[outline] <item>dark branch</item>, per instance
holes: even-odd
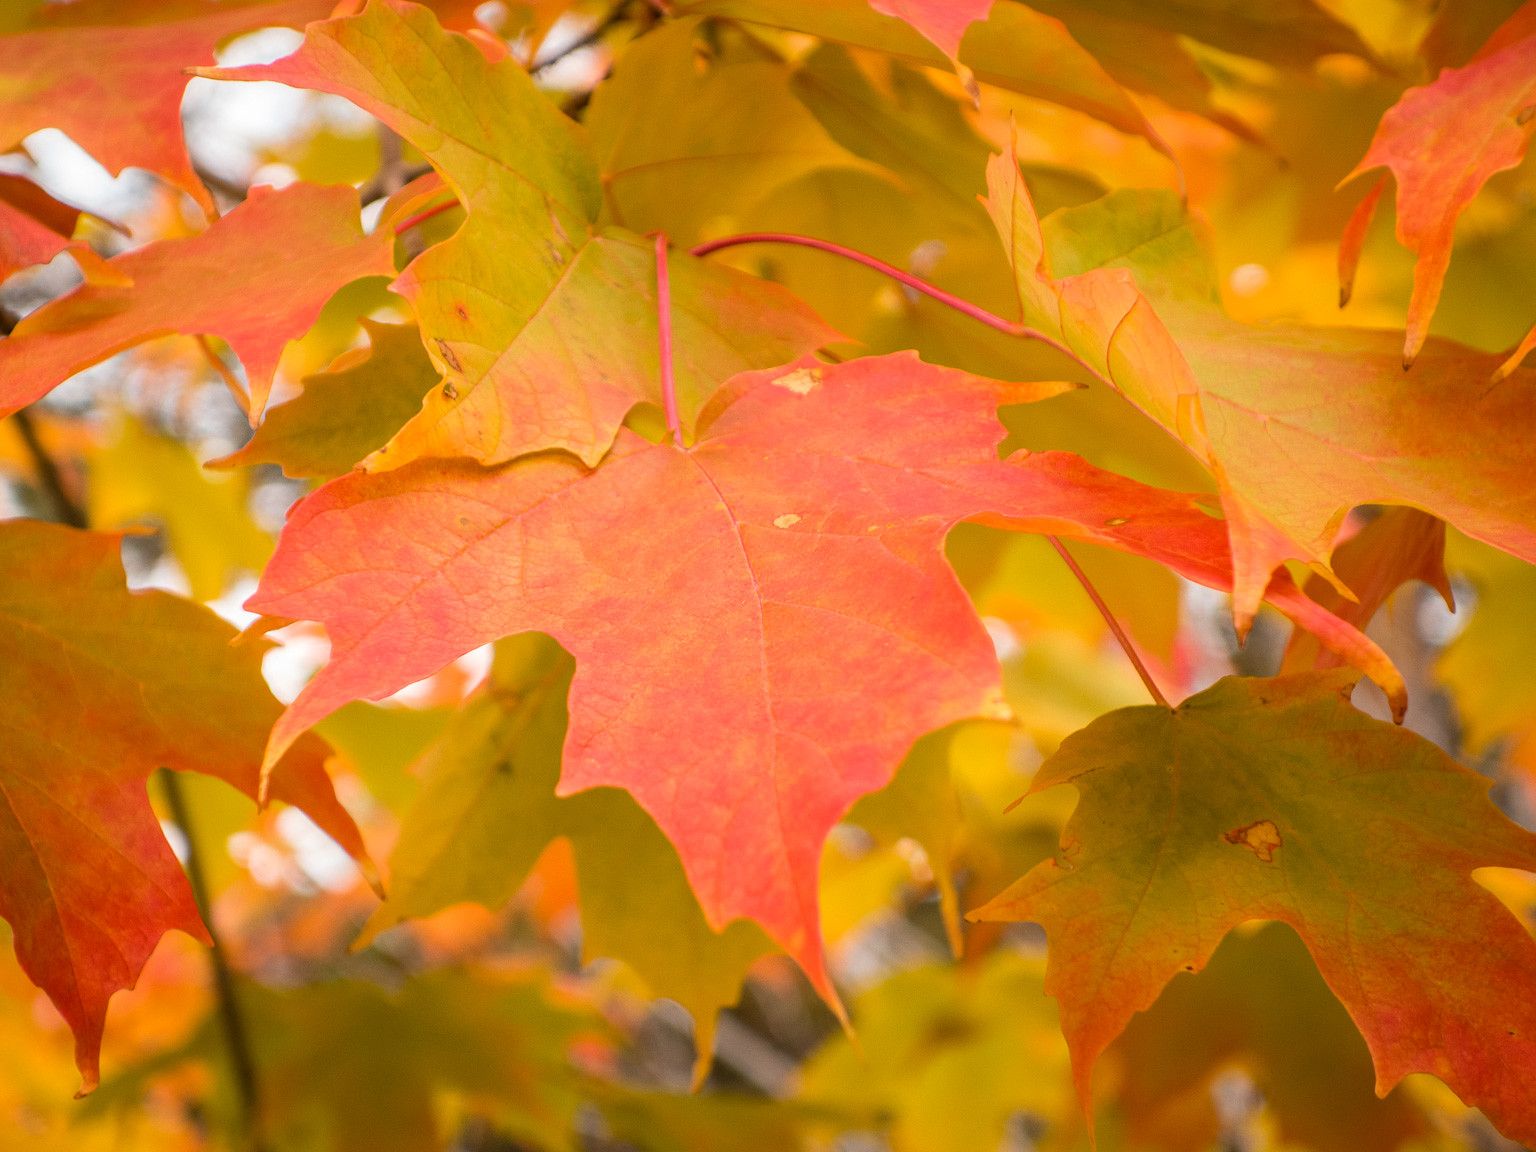
[[[227,1045],[243,1120],[249,1135],[251,1152],[265,1152],[265,1144],[260,1135],[260,1098],[259,1081],[245,1017],[238,999],[233,972],[227,961],[224,947],[213,921],[207,881],[182,783],[174,771],[162,770],[160,781],[171,817],[186,841],[185,869],[195,902],[212,942],[209,953],[218,1013]]]

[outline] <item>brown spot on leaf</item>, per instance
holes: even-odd
[[[435,338],[435,343],[444,362],[454,371],[463,371],[456,354],[448,343],[441,338]]]
[[[456,388],[451,382],[445,381],[442,387],[442,393],[445,398],[450,401],[456,400],[459,394]]]
[[[1251,824],[1234,829],[1224,834],[1224,840],[1229,844],[1249,848],[1261,862],[1268,863],[1273,861],[1275,852],[1284,844],[1276,824],[1269,820],[1261,820]]]
[[[463,321],[468,321],[469,317],[466,307],[462,302],[456,302],[454,306],[454,313]]]

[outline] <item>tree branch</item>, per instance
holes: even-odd
[[[565,59],[595,45],[613,28],[626,19],[630,6],[627,1],[619,4],[596,22],[590,29],[543,60],[534,61],[528,68],[530,75],[536,75],[551,68]]]
[[[12,419],[29,457],[40,489],[46,496],[56,519],[60,522],[80,530],[88,526],[84,512],[68,491],[58,467],[42,443],[30,412],[24,409],[13,414]]]
[[[249,1136],[251,1152],[265,1152],[266,1145],[260,1134],[260,1099],[259,1080],[244,1013],[239,1003],[233,972],[227,961],[224,946],[211,916],[211,903],[203,863],[197,848],[196,833],[181,781],[173,770],[161,770],[160,781],[170,814],[186,841],[185,869],[194,899],[211,941],[209,955],[219,1017],[227,1046],[243,1119]]]

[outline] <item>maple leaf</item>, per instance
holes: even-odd
[[[370,347],[347,351],[323,372],[305,378],[302,395],[270,409],[250,440],[236,452],[209,463],[210,467],[228,468],[265,463],[278,464],[288,477],[333,477],[349,471],[385,443],[420,409],[423,396],[441,380],[422,346],[418,330],[412,326],[380,323],[364,318],[361,323]]]
[[[625,432],[597,471],[560,456],[532,457],[492,472],[464,463],[422,462],[391,473],[342,477],[297,504],[250,608],[273,616],[322,620],[332,640],[332,656],[275,727],[269,755],[348,700],[383,697],[489,640],[524,631],[548,632],[577,658],[560,794],[607,784],[627,788],[677,847],[710,924],[755,918],[829,994],[817,932],[815,872],[824,836],[855,798],[883,785],[916,738],[955,720],[995,711],[999,676],[991,644],[941,554],[942,536],[959,520],[988,514],[1025,529],[1073,534],[1153,556],[1196,580],[1220,586],[1228,577],[1221,524],[1200,510],[1197,498],[1143,487],[1058,453],[998,461],[996,406],[1056,393],[1063,385],[1008,385],[924,364],[908,353],[829,366],[814,362],[738,377],[717,398],[703,437],[686,451]],[[1401,681],[1372,643],[1311,603],[1287,580],[1275,584],[1276,606],[1307,614],[1401,702]]]
[[[486,688],[416,763],[426,782],[401,822],[399,841],[389,860],[389,895],[371,918],[357,946],[409,918],[427,916],[453,904],[471,900],[494,910],[508,903],[551,841],[564,837],[573,845],[581,892],[583,956],[588,960],[610,956],[630,964],[654,994],[676,1000],[696,1018],[695,1084],[701,1083],[713,1056],[716,1018],[723,1008],[737,1001],[747,968],[769,949],[760,931],[742,922],[715,933],[706,922],[671,845],[629,797],[614,789],[598,789],[565,798],[556,794],[567,722],[565,699],[574,669],[572,659],[547,637],[531,634],[502,642]]]
[[[0,761],[0,913],[14,928],[17,957],[30,978],[46,992],[73,1031],[85,1092],[97,1084],[99,1047],[109,998],[133,983],[160,937],[173,927],[207,940],[191,891],[150,807],[145,782],[156,767],[205,772],[255,797],[260,773],[260,750],[279,707],[261,680],[260,645],[230,646],[235,631],[205,608],[158,591],[128,593],[118,555],[118,536],[85,533],[33,521],[6,521],[0,525],[0,688],[6,700],[5,749]],[[367,860],[357,829],[334,795],[324,769],[325,745],[310,736],[288,753],[272,775],[271,796],[299,805],[356,858]]]
[[[192,196],[211,215],[215,205],[192,166],[182,135],[180,109],[190,66],[210,63],[216,46],[236,35],[268,26],[298,27],[328,14],[335,0],[283,0],[167,5],[156,0],[89,0],[67,5],[52,5],[43,18],[54,25],[0,37],[0,71],[8,80],[0,95],[0,151],[9,150],[31,133],[47,127],[61,129],[115,175],[131,165],[152,170]]]
[[[495,1103],[500,1124],[533,1148],[566,1147],[579,1103],[576,1074],[568,1067],[568,1052],[577,1040],[604,1036],[603,1023],[588,1009],[563,1001],[535,979],[451,970],[415,974],[395,993],[368,982],[335,980],[281,991],[241,982],[240,1000],[250,1006],[249,1041],[262,1073],[263,1105],[254,1120],[231,1112],[229,1100],[215,1098],[212,1120],[233,1141],[249,1139],[252,1124],[278,1147],[316,1147],[342,1152],[419,1152],[449,1148],[444,1121],[453,1115],[452,1097]],[[211,1017],[188,1044],[158,1061],[162,1066],[217,1059],[226,1043],[218,1017]]]
[[[965,967],[924,966],[900,970],[860,994],[853,1004],[859,1028],[857,1039],[836,1035],[809,1057],[797,1095],[808,1102],[860,1106],[886,1128],[891,1147],[902,1152],[957,1152],[1005,1146],[1010,1123],[1022,1112],[1044,1119],[1059,1134],[1058,1120],[1072,1107],[1068,1060],[1053,1005],[1042,989],[1042,959],[1002,948]]]
[[[989,208],[1012,260],[1024,319],[1181,440],[1216,478],[1231,535],[1236,582],[1233,608],[1240,630],[1245,630],[1272,571],[1289,559],[1307,562],[1352,597],[1326,564],[1339,525],[1349,508],[1366,503],[1413,505],[1449,521],[1468,534],[1523,557],[1536,559],[1536,452],[1526,440],[1507,434],[1523,417],[1536,371],[1525,370],[1495,389],[1487,381],[1500,360],[1445,341],[1430,342],[1414,374],[1404,377],[1389,333],[1280,325],[1246,326],[1223,315],[1216,301],[1206,261],[1172,195],[1130,191],[1038,219],[1010,149],[988,164]],[[1287,468],[1275,468],[1276,451],[1283,453]]]
[[[191,598],[206,602],[223,595],[235,575],[260,572],[271,552],[271,538],[252,521],[248,507],[250,489],[244,478],[209,476],[185,444],[124,416],[91,465],[87,521],[99,529],[127,528],[146,524],[159,526],[186,579]]]
[[[1172,152],[1134,100],[1095,57],[1079,44],[1061,21],[1018,3],[993,3],[986,19],[969,25],[961,61],[976,80],[1081,111],[1119,130],[1145,139],[1153,147],[1172,158]],[[945,53],[932,37],[884,17],[866,0],[678,0],[673,7],[680,14],[716,15],[750,24],[811,34],[829,41],[872,50],[929,65],[945,63]],[[980,0],[947,4],[939,0],[883,0],[887,10],[901,5],[903,17],[910,13],[945,41],[966,30],[948,12],[964,15],[984,10]]]
[[[1251,1074],[1285,1146],[1307,1147],[1320,1152],[1388,1152],[1428,1138],[1433,1130],[1429,1111],[1404,1087],[1377,1098],[1369,1051],[1353,1023],[1321,978],[1303,943],[1288,928],[1271,922],[1255,931],[1229,933],[1198,976],[1179,975],[1147,1011],[1136,1016],[1112,1050],[1124,1072],[1115,1093],[1133,1139],[1174,1152],[1196,1152],[1218,1142],[1224,1126],[1213,1089],[1217,1078],[1237,1062]]]
[[[1273,149],[1256,130],[1218,105],[1203,53],[1193,42],[1202,40],[1222,50],[1249,56],[1286,68],[1311,69],[1322,56],[1342,53],[1371,59],[1370,51],[1353,29],[1310,0],[1287,0],[1256,5],[1191,5],[1178,0],[1169,3],[1113,0],[1038,0],[1029,7],[1060,20],[1073,38],[1117,81],[1133,91],[1146,93],[1176,108],[1189,111],[1266,150]]]
[[[943,924],[952,955],[959,957],[964,951],[960,907],[952,860],[961,837],[960,805],[952,780],[952,760],[959,754],[955,748],[968,749],[965,724],[918,739],[887,786],[860,799],[849,811],[845,820],[867,832],[877,846],[895,845],[904,840],[922,847],[937,890]]]
[[[1424,345],[1452,253],[1455,222],[1492,175],[1519,165],[1536,130],[1536,2],[1529,0],[1502,25],[1466,67],[1444,69],[1431,85],[1409,89],[1383,116],[1366,154],[1343,183],[1380,166],[1388,168],[1396,179],[1397,239],[1417,255],[1403,350],[1404,367],[1414,363]],[[1362,200],[1351,220],[1341,252],[1341,302],[1347,301],[1365,233],[1382,191],[1380,183]]]
[[[970,916],[989,921],[1036,920],[1051,940],[1047,988],[1060,1002],[1080,1098],[1087,1109],[1094,1063],[1135,1013],[1150,1006],[1174,974],[1202,968],[1228,930],[1249,919],[1279,920],[1295,928],[1372,1049],[1378,1095],[1412,1072],[1432,1072],[1513,1138],[1531,1140],[1536,1118],[1525,1072],[1536,1058],[1536,943],[1496,897],[1470,880],[1474,868],[1536,868],[1536,838],[1501,816],[1485,796],[1489,783],[1416,734],[1369,718],[1347,703],[1354,674],[1338,670],[1265,679],[1227,678],[1173,710],[1139,706],[1109,714],[1068,739],[1037,774],[1030,792],[1070,783],[1080,790],[1079,806],[1063,832],[1061,851]]]
[[[1315,0],[1276,0],[1260,5],[1239,5],[1183,0],[1040,0],[1031,6],[1061,19],[1075,32],[1078,25],[1112,27],[1121,39],[1134,45],[1136,35],[1158,30],[1204,42],[1222,50],[1293,67],[1307,67],[1329,54],[1347,54],[1370,58],[1372,54],[1357,32]]]
[[[835,131],[798,97],[798,69],[755,52],[715,50],[711,42],[728,29],[697,16],[668,22],[631,45],[616,64],[612,77],[597,91],[583,119],[601,175],[605,213],[613,222],[641,231],[664,229],[676,244],[693,243],[719,233],[721,204],[749,205],[803,176],[830,168],[866,168],[838,139]],[[679,186],[708,188],[709,196],[679,197]]]
[[[49,261],[72,245],[72,236],[81,211],[54,198],[33,182],[21,176],[0,173],[0,282],[23,268]]]
[[[597,167],[579,126],[560,113],[512,59],[489,61],[469,39],[443,30],[428,9],[399,0],[371,0],[360,15],[312,25],[296,53],[269,65],[201,72],[225,80],[270,80],[345,96],[424,151],[469,213],[463,230],[413,261],[393,286],[414,305],[428,352],[446,380],[403,431],[372,460],[370,467],[395,468],[418,456],[467,456],[489,464],[550,447],[564,448],[591,464],[603,457],[630,408],[641,401],[661,402],[653,245],[620,228],[595,229],[601,198]],[[836,335],[779,287],[681,255],[671,262],[677,390],[681,414],[688,428],[715,386],[738,371],[782,362],[818,347]]]
[[[253,188],[249,199],[201,233],[188,238],[157,241],[106,262],[124,283],[87,283],[27,315],[0,345],[0,416],[19,410],[78,372],[146,340],[174,333],[221,336],[246,367],[250,396],[239,397],[254,421],[265,405],[283,348],[313,324],[334,291],[356,279],[393,273],[393,235],[386,230],[363,236],[358,221],[358,199],[354,189],[296,184],[284,189]]]

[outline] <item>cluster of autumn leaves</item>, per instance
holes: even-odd
[[[1441,741],[1519,773],[1534,763],[1528,621],[1536,529],[1528,293],[1475,294],[1479,235],[1530,251],[1529,177],[1517,170],[1536,122],[1536,4],[1418,17],[1388,3],[1348,24],[1308,0],[1246,12],[1100,0],[834,0],[515,5],[498,33],[477,5],[406,0],[79,4],[20,7],[0,41],[6,147],[58,127],[110,170],[146,168],[169,190],[145,244],[18,174],[0,175],[0,278],[69,253],[84,281],[20,317],[0,346],[6,461],[66,525],[0,520],[0,633],[8,735],[0,759],[0,903],[22,970],[69,1027],[86,1088],[96,1086],[108,1002],[150,967],[129,1016],[172,1019],[92,1107],[168,1098],[275,1146],[421,1147],[488,1127],[540,1148],[611,1139],[685,1149],[750,1138],[771,1147],[877,1127],[898,1147],[999,1147],[1017,1113],[1045,1122],[1041,1140],[1153,1147],[1196,1147],[1216,1134],[1212,1077],[1239,1064],[1268,1101],[1246,1121],[1315,1148],[1459,1144],[1458,1104],[1409,1074],[1429,1073],[1511,1139],[1536,1141],[1536,958],[1519,881],[1474,882],[1474,869],[1536,870],[1536,840],[1487,800],[1488,782],[1429,739],[1350,703],[1363,673],[1395,719],[1448,690],[1464,730]],[[554,941],[579,907],[581,955],[612,958],[693,1016],[695,1082],[709,1075],[719,1017],[784,954],[863,1041],[828,1040],[802,1067],[792,1101],[667,1096],[622,1073],[623,988],[509,973],[513,920]],[[188,73],[340,96],[378,120],[403,157],[361,165],[352,187],[301,178],[220,203],[190,160],[178,119]],[[222,964],[201,1029],[161,937],[209,930],[145,789],[158,768],[199,772],[301,810],[358,864],[328,896],[291,822],[218,836],[182,825],[182,859],[242,858],[247,875],[220,898],[239,986]],[[172,335],[256,430],[204,470],[128,401],[97,397],[108,442],[48,408],[54,388],[117,355]],[[870,912],[933,892],[953,964],[854,978]],[[1473,622],[1438,663],[1370,621],[1428,585],[1452,602],[1451,567],[1479,591]],[[1193,587],[1216,590],[1242,637],[1274,611],[1295,627],[1282,655],[1238,678],[1192,607]],[[129,588],[111,528],[155,520],[193,596]],[[330,655],[285,708],[263,684],[264,628],[326,636]],[[583,15],[611,68],[561,103],[539,46]],[[210,68],[214,49],[241,32],[302,28],[294,50],[268,64]],[[251,482],[311,481],[272,545],[250,519]],[[1387,168],[1402,252],[1372,224],[1386,176],[1353,208],[1333,183]],[[260,572],[244,635],[206,609],[240,569]],[[1446,284],[1458,219],[1481,206],[1465,308]],[[485,683],[465,693],[461,657],[494,644]],[[1407,328],[1338,325],[1333,257],[1345,299],[1367,319]],[[1112,618],[1156,703],[1113,648],[1095,603]],[[372,705],[419,683],[429,706]],[[1009,933],[1042,925],[1049,956]],[[466,902],[509,913],[460,923]],[[213,828],[242,821],[205,798]]]

